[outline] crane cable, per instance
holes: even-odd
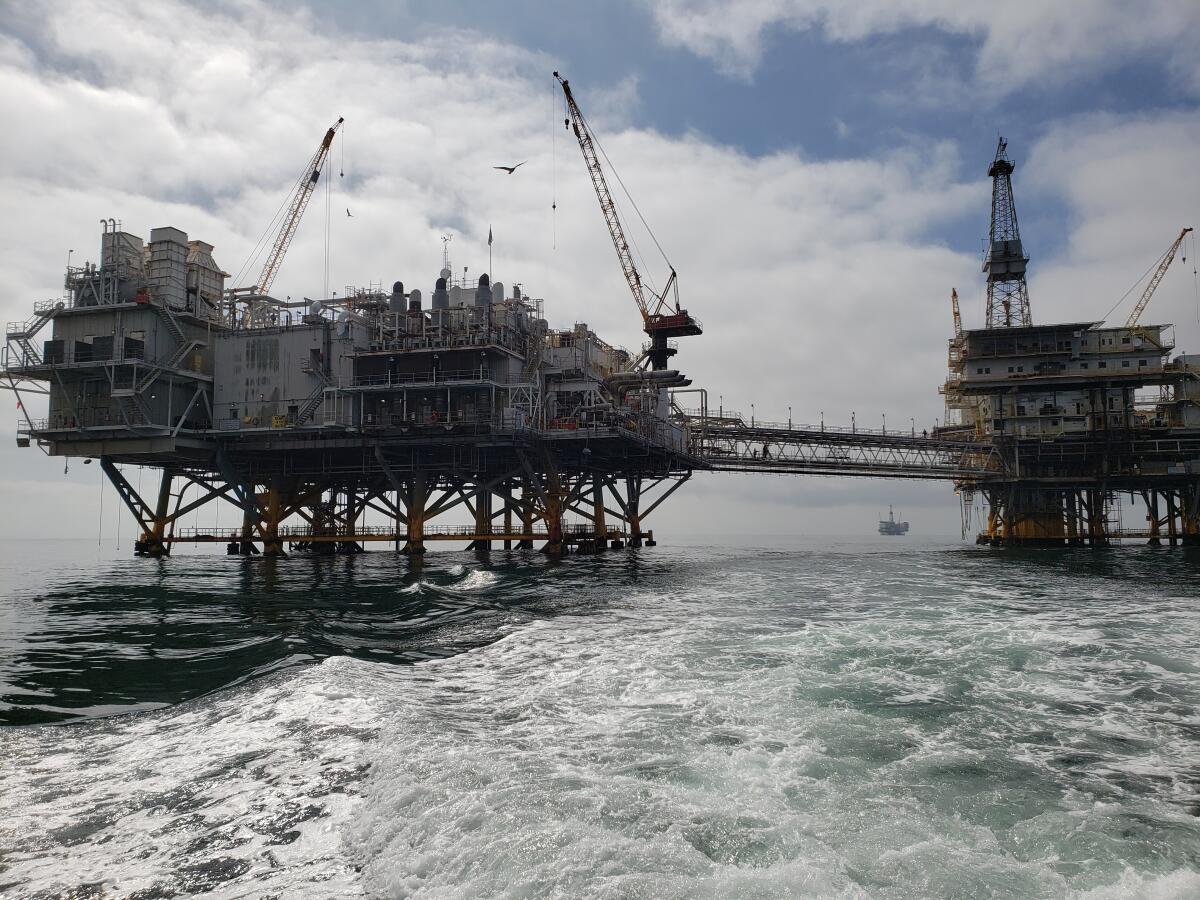
[[[1138,286],[1154,268],[1160,265],[1166,253],[1164,253],[1152,263],[1142,274],[1105,314],[1102,318],[1104,322]]]
[[[262,253],[266,248],[266,242],[269,236],[276,231],[290,200],[300,188],[303,181],[311,173],[305,172],[292,184],[281,203],[256,243],[252,248],[249,256],[237,272],[232,280],[235,285],[241,284],[242,280],[257,263]]]
[[[673,269],[669,259],[654,233],[646,221],[640,209],[625,185],[620,176],[608,157],[599,139],[588,123],[582,112],[578,114],[590,133],[593,141],[631,205],[665,262]]]
[[[324,288],[323,299],[328,300],[330,296],[329,289],[329,269],[331,222],[331,179],[327,178],[325,182],[325,224],[324,247]]]
[[[1191,235],[1193,264],[1193,276],[1196,301],[1196,313],[1198,326],[1200,326],[1200,273],[1197,269],[1196,250],[1196,238],[1194,230]],[[1185,256],[1184,261],[1187,261]]]
[[[589,134],[593,143],[599,151],[610,171],[616,180],[663,259],[672,271],[675,269],[619,174],[611,162],[598,137],[588,122],[581,110],[576,103],[575,111]],[[649,269],[635,239],[631,239],[626,238],[633,245],[632,249],[637,255],[642,265],[642,269],[639,273],[644,281],[649,282],[653,290],[655,284],[649,274]]]
[[[551,122],[552,146],[552,250],[556,250],[557,246],[556,232],[557,214],[557,166],[556,155],[557,125],[556,98],[558,94],[557,87],[552,78],[550,83],[551,97]],[[566,102],[564,96],[563,102],[565,108]]]

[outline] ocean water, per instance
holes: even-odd
[[[794,538],[694,542],[549,561],[536,554],[431,553],[420,566],[383,551],[352,558],[264,560],[182,554],[165,562],[116,558],[92,544],[8,543],[0,561],[0,897],[837,898],[1200,898],[1200,554],[1149,548],[1012,552],[916,538]]]

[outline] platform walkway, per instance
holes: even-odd
[[[690,417],[688,426],[693,448],[711,469],[728,471],[943,480],[976,480],[1005,475],[1005,464],[997,448],[990,443],[963,440],[911,431],[891,431],[790,424],[746,422],[741,416]]]

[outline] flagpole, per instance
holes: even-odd
[[[494,280],[494,274],[492,271],[492,242],[493,244],[492,229],[489,224],[489,238],[488,242],[489,250],[489,279]]]

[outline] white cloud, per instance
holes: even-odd
[[[331,286],[394,281],[428,290],[440,266],[441,232],[452,231],[454,264],[484,271],[488,226],[495,230],[495,278],[545,297],[547,317],[559,328],[584,320],[609,341],[635,346],[643,337],[576,147],[547,98],[554,61],[476,35],[430,34],[417,43],[329,34],[306,16],[248,2],[203,11],[177,3],[43,6],[22,23],[23,40],[0,40],[0,116],[22,127],[3,132],[0,202],[13,213],[0,220],[0,311],[6,319],[26,319],[33,300],[58,294],[67,249],[77,262],[96,257],[99,218],[114,215],[136,234],[168,223],[215,244],[217,261],[236,271],[330,122],[345,115],[345,179],[337,178],[343,148],[337,145],[332,169]],[[861,423],[924,427],[942,414],[936,387],[944,374],[950,286],[958,287],[968,318],[982,289],[975,252],[955,252],[928,236],[970,218],[985,232],[989,188],[976,159],[965,169],[953,144],[913,140],[877,157],[817,162],[790,151],[755,157],[696,135],[669,137],[606,117],[603,143],[679,270],[684,304],[706,324],[705,336],[684,340],[679,364],[712,399],[769,419],[847,421],[853,409]],[[1137,275],[1170,238],[1177,215],[1155,216],[1156,197],[1182,203],[1188,192],[1169,189],[1192,175],[1196,125],[1182,116],[1138,120],[1097,119],[1067,122],[1049,134],[1019,171],[1018,208],[1027,190],[1054,192],[1079,217],[1104,213],[1114,223],[1103,266]],[[900,489],[887,483],[697,476],[697,482],[664,506],[660,527],[724,532],[745,526],[856,529]],[[316,196],[275,285],[279,294],[316,296],[323,282],[324,196]],[[1097,267],[1084,237],[1064,261],[1044,260],[1034,246],[1034,309],[1038,318],[1079,315],[1051,302],[1052,285],[1090,278]],[[10,486],[5,498],[26,511],[23,533],[47,533],[62,527],[61,510],[41,508]],[[909,506],[940,494],[945,502],[941,531],[953,530],[958,519],[948,485],[914,487]],[[59,463],[23,450],[9,480],[34,477]],[[587,86],[580,99],[636,92],[636,81]],[[836,490],[849,505],[843,517],[806,510]],[[1143,164],[1153,167],[1134,188],[1111,189]],[[515,176],[495,173],[493,164],[530,160]],[[70,525],[86,535],[95,516],[83,509]],[[1087,235],[1088,223],[1073,219],[1073,234]]]
[[[1063,2],[1012,0],[1001,7],[983,0],[867,0],[843,4],[828,0],[746,0],[733,6],[720,0],[661,0],[650,4],[662,41],[713,60],[720,70],[733,77],[749,79],[760,62],[767,34],[774,28],[802,31],[818,28],[832,41],[854,42],[915,27],[931,27],[949,34],[966,36],[980,42],[975,73],[982,84],[1001,93],[1042,80],[1076,80],[1132,60],[1156,58],[1168,67],[1183,89],[1200,95],[1200,60],[1194,51],[1200,32],[1200,6],[1164,0],[1132,4],[1113,0],[1078,0]]]
[[[1031,301],[1036,321],[1100,319],[1157,259],[1184,226],[1200,226],[1200,180],[1195,177],[1195,148],[1200,142],[1200,118],[1191,112],[1122,118],[1098,115],[1070,119],[1055,126],[1033,147],[1023,176],[1028,187],[1057,197],[1072,213],[1064,253],[1054,259],[1032,262]],[[1193,258],[1184,263],[1178,256],[1143,315],[1143,321],[1173,323],[1179,348],[1200,353],[1200,318]],[[1116,324],[1123,323],[1144,287],[1143,282],[1109,317]]]

